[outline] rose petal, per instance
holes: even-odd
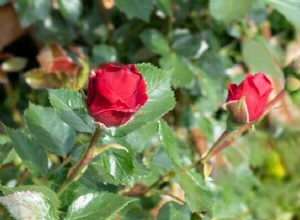
[[[131,98],[136,91],[136,90],[141,79],[141,75],[136,73],[128,72],[128,68],[124,68],[114,72],[106,71],[106,70],[102,72],[101,77],[98,81],[97,85],[97,89],[100,93],[102,89],[101,86],[105,85],[107,92],[108,90],[112,91],[119,96],[120,100],[121,100],[129,105],[133,103],[129,103],[132,98]],[[108,99],[113,98],[111,101],[113,102],[116,97],[109,93],[104,93],[103,95]]]
[[[229,84],[228,87],[228,94],[227,101],[232,101],[237,100],[241,98],[241,93],[239,87],[235,84]]]
[[[136,66],[132,65],[122,66],[111,64],[105,64],[103,69],[96,69],[92,70],[93,75],[90,78],[88,92],[89,113],[93,117],[95,121],[103,124],[107,127],[115,126],[119,126],[127,122],[135,112],[139,110],[146,102],[148,98],[146,91],[146,84]]]
[[[137,89],[136,94],[136,105],[144,105],[148,99],[148,95],[145,93],[146,89],[146,82],[145,84],[144,80],[140,80],[140,82]]]
[[[263,94],[270,92],[268,91],[272,89],[272,88],[270,80],[262,73],[258,73],[254,75],[253,82],[258,90],[258,91],[260,95],[265,95]]]
[[[107,127],[112,127],[112,126],[116,127],[121,125],[125,123],[130,120],[130,119],[134,113],[135,112],[126,112],[114,110],[107,110],[95,115],[94,116],[95,121],[99,122],[103,124]]]
[[[103,70],[104,68],[105,70],[110,72],[114,72],[118,71],[123,68],[123,65],[121,65],[114,63],[105,63],[101,65]]]
[[[263,114],[265,110],[265,108],[267,104],[269,96],[272,91],[272,89],[269,89],[269,91],[267,91],[264,95],[259,98],[259,102],[258,102],[255,110],[253,111],[256,113],[253,113],[252,118],[249,119],[249,120],[254,122],[255,121],[259,120],[259,119]]]

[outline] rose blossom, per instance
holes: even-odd
[[[131,64],[123,66],[114,64],[106,64],[100,69],[93,69],[92,74],[89,78],[88,93],[87,101],[90,115],[93,117],[95,122],[99,122],[107,127],[119,126],[129,121],[133,114],[137,112],[146,102],[148,98],[146,91],[146,84],[142,76],[138,71],[137,67]]]
[[[272,84],[270,80],[266,76],[264,73],[256,73],[255,75],[247,74],[245,79],[238,85],[234,84],[228,84],[228,93],[227,102],[224,106],[225,109],[229,111],[234,121],[241,123],[253,123],[259,120],[263,116],[269,96],[272,90]]]

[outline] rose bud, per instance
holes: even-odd
[[[135,113],[145,104],[148,98],[146,91],[146,84],[142,76],[138,71],[136,66],[131,64],[124,66],[112,64],[105,64],[102,69],[93,69],[90,77],[89,78],[87,101],[90,115],[93,117],[95,122],[103,124],[106,127],[113,127],[122,125],[129,121],[133,115]]]
[[[254,75],[247,74],[245,79],[238,85],[234,84],[228,84],[228,93],[227,102],[224,106],[224,109],[228,110],[233,120],[238,123],[253,123],[259,120],[263,116],[269,96],[272,90],[272,82],[268,79],[264,73],[258,73]]]

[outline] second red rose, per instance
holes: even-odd
[[[258,73],[254,75],[247,74],[245,78],[240,85],[232,84],[228,84],[228,93],[227,102],[224,107],[230,112],[232,117],[234,121],[241,123],[253,123],[259,120],[263,116],[269,96],[272,90],[272,84],[270,80],[266,76],[264,73]]]

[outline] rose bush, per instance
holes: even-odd
[[[106,127],[119,126],[129,121],[133,114],[137,112],[146,102],[148,98],[146,91],[146,84],[142,76],[135,65],[128,65],[124,66],[113,64],[105,64],[102,69],[93,69],[92,74],[89,78],[88,93],[88,102],[89,112],[96,122],[98,122],[106,126]]]
[[[254,0],[236,1],[129,0],[74,1],[18,1],[0,0],[0,49],[0,154],[0,219],[62,219],[66,220],[143,219],[171,220],[210,219],[300,219],[299,186],[300,179],[299,170],[300,77],[296,60],[291,64],[297,48],[297,33],[300,27],[299,1],[265,1],[261,4]],[[3,45],[3,39],[8,39],[9,30],[16,30],[23,26],[23,36],[11,45]],[[226,92],[227,84],[246,77],[244,82],[230,85],[228,97]],[[246,75],[248,70],[262,73],[255,75]],[[230,113],[220,110],[225,103]],[[262,120],[253,131],[253,123]],[[272,85],[265,76],[272,77]],[[86,104],[84,92],[89,96]],[[5,11],[16,18],[12,20]],[[272,98],[268,100],[272,87]],[[91,70],[89,92],[88,83]],[[130,63],[135,65],[118,65]]]
[[[225,109],[229,111],[234,121],[241,123],[253,123],[259,120],[264,113],[269,96],[272,90],[272,84],[270,80],[266,76],[264,73],[258,73],[254,75],[247,74],[245,79],[238,85],[236,84],[228,84],[228,93],[227,102],[224,107]]]

